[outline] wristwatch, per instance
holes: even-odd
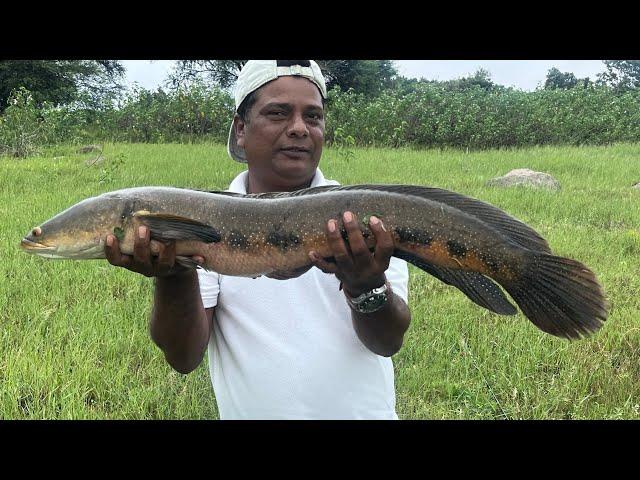
[[[375,288],[354,298],[345,292],[348,304],[354,310],[360,313],[372,313],[383,308],[391,294],[391,290],[388,281],[386,281],[381,287]]]

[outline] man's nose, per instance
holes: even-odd
[[[291,122],[289,126],[288,133],[291,136],[307,136],[309,133],[307,126],[301,114],[293,114],[292,117]]]

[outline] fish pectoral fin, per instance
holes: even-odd
[[[151,239],[158,240],[199,240],[208,243],[213,243],[221,241],[220,233],[211,226],[189,218],[169,214],[151,213],[144,211],[134,213],[134,217],[139,218],[142,224],[149,227],[151,235]]]
[[[200,267],[206,271],[213,271],[209,269],[204,265],[201,265],[196,262],[190,257],[179,255],[178,254],[175,258],[176,263],[187,268],[192,269],[196,269]]]

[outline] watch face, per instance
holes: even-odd
[[[374,311],[378,309],[386,302],[387,298],[386,293],[381,294],[373,295],[359,307],[361,312],[369,312]]]

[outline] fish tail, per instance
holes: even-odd
[[[527,317],[540,329],[555,336],[571,339],[577,339],[595,332],[602,326],[607,317],[608,304],[601,286],[594,273],[583,264],[577,261],[540,252],[532,252],[517,281],[505,281],[501,283]]]

